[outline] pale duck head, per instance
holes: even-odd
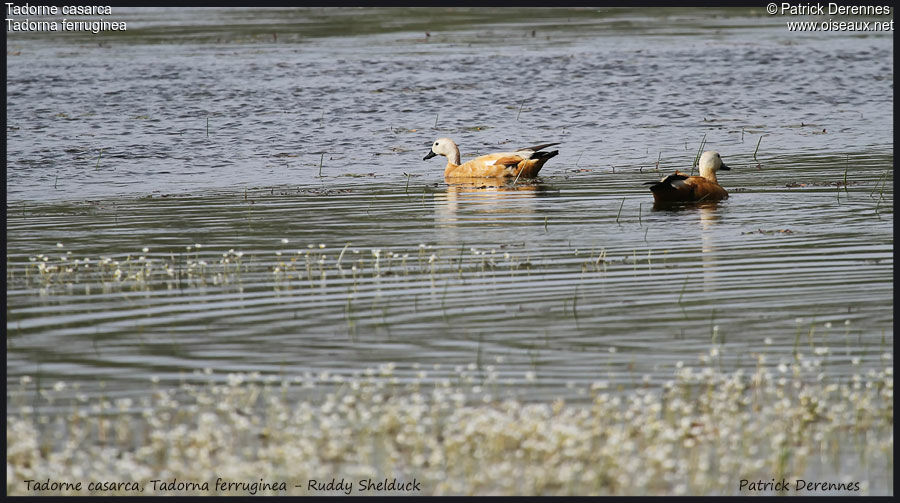
[[[719,170],[730,170],[731,168],[725,165],[722,160],[719,153],[715,151],[705,151],[701,156],[699,162],[699,169],[700,175],[715,182],[716,180],[716,172]]]
[[[423,158],[424,161],[438,155],[442,155],[448,158],[448,161],[457,165],[460,163],[460,155],[458,147],[453,140],[446,138],[438,138],[432,143],[430,152]]]

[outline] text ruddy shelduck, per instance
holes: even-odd
[[[460,164],[460,151],[454,141],[448,138],[439,138],[433,142],[430,152],[422,160],[426,160],[438,155],[447,156],[447,165],[444,172],[445,178],[491,178],[502,177],[531,178],[536,176],[544,164],[551,158],[558,154],[557,150],[546,152],[541,150],[560,143],[548,143],[519,149],[515,151],[495,153],[484,155]]]
[[[656,203],[684,202],[717,201],[728,198],[728,192],[717,182],[716,171],[721,170],[731,170],[728,166],[724,165],[719,153],[714,151],[706,151],[701,156],[699,162],[699,176],[690,176],[678,171],[656,182],[645,182],[653,194]]]

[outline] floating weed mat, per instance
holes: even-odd
[[[65,250],[62,243],[57,244],[58,252],[29,256],[27,262],[7,260],[7,283],[16,287],[39,288],[42,295],[57,293],[75,294],[120,291],[174,290],[194,287],[240,285],[247,280],[256,285],[265,284],[277,290],[308,287],[349,286],[356,290],[360,284],[391,277],[408,279],[412,281],[432,281],[436,278],[500,276],[518,273],[528,274],[532,268],[546,267],[550,262],[535,263],[531,258],[506,251],[502,247],[480,248],[438,248],[424,243],[413,249],[367,249],[351,248],[349,244],[336,248],[310,244],[300,249],[289,249],[289,240],[283,239],[280,249],[255,252],[211,249],[201,244],[191,245],[177,251],[152,251],[145,247],[139,252],[114,256],[84,257]],[[582,271],[602,272],[606,270],[604,258],[580,257]]]
[[[563,495],[760,494],[740,489],[741,480],[764,481],[786,479],[795,494],[888,494],[892,493],[893,399],[892,354],[883,354],[884,367],[837,381],[829,377],[818,359],[799,357],[791,364],[767,365],[761,355],[755,372],[720,372],[715,361],[721,357],[716,346],[696,369],[679,362],[665,385],[621,391],[600,380],[588,387],[588,403],[525,403],[504,398],[504,386],[515,386],[501,368],[468,366],[456,380],[432,379],[421,368],[414,380],[401,384],[389,363],[350,378],[324,373],[281,382],[255,374],[231,374],[217,381],[211,369],[175,389],[162,389],[155,380],[146,396],[135,399],[72,399],[52,415],[34,409],[26,378],[8,388],[7,441],[7,494],[136,494],[128,491],[87,491],[87,481],[133,482],[146,494],[341,494],[308,490],[308,480],[352,482],[353,494],[386,494],[360,490],[360,480],[417,481],[423,495],[496,494]],[[81,490],[36,491],[27,489],[26,480],[84,482]],[[794,490],[797,480],[845,484],[845,490]],[[67,385],[60,382],[40,393],[50,404]],[[218,490],[217,479],[248,484],[244,489]],[[207,489],[178,490],[177,483],[205,484]],[[170,490],[154,480],[174,484]]]

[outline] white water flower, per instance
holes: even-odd
[[[602,389],[606,389],[610,386],[609,385],[608,381],[603,380],[605,381],[597,381],[593,383],[592,382],[591,389],[593,390]]]

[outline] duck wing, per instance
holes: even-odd
[[[689,176],[677,171],[676,172],[663,178],[657,182],[644,182],[645,185],[651,185],[650,190],[653,192],[682,189],[686,185],[684,180],[688,180]]]
[[[528,158],[528,157],[517,154],[511,154],[497,159],[492,163],[495,165],[502,165],[507,166],[518,165],[522,161]]]

